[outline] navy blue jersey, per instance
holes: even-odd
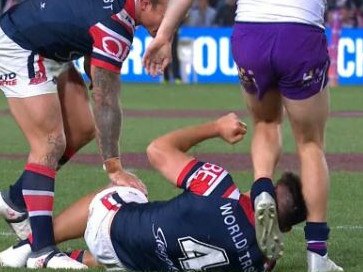
[[[184,169],[179,178],[178,187],[183,188],[184,192],[178,196],[168,201],[142,204],[131,203],[123,205],[116,214],[111,225],[111,240],[117,256],[126,267],[133,270],[144,271],[216,270],[233,271],[262,271],[265,259],[259,249],[256,241],[252,208],[249,197],[240,194],[229,173],[221,167],[210,163],[205,163],[194,160]]]
[[[119,73],[121,66],[129,51],[133,38],[135,26],[135,4],[133,0],[27,0],[12,8],[1,17],[0,25],[6,35],[23,48],[51,59],[61,62],[67,62],[88,54],[92,57],[91,64]]]

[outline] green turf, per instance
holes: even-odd
[[[240,110],[244,107],[238,86],[230,85],[174,85],[124,84],[122,94],[122,103],[125,109],[181,109]],[[203,121],[206,118],[163,118],[161,122],[159,118],[124,118],[122,148],[123,152],[143,152],[148,143],[155,137],[165,132],[178,127]],[[329,119],[327,128],[326,147],[328,152],[350,153],[363,152],[363,142],[360,137],[363,133],[363,118],[354,118],[338,117]],[[2,141],[0,152],[5,153],[23,153],[28,148],[23,136],[10,115],[1,115],[0,120],[0,137]],[[356,87],[333,88],[331,92],[332,111],[346,111],[363,110],[363,89]],[[212,143],[202,144],[196,148],[202,152],[240,152],[248,153],[251,133],[247,134],[245,142],[236,148],[230,148]],[[283,127],[284,151],[290,153],[295,151],[295,147],[287,121]],[[97,145],[93,143],[82,150],[82,153],[98,153]],[[0,110],[7,107],[4,97],[0,95]],[[251,121],[247,116],[244,120],[251,127]]]
[[[331,257],[344,267],[347,272],[363,272],[363,266],[360,262],[363,255],[363,215],[361,208],[363,201],[363,190],[361,190],[363,177],[363,173],[337,172],[331,172],[332,185],[331,192],[329,221],[332,229],[329,247]],[[121,98],[125,109],[182,109],[237,110],[244,109],[238,86],[230,85],[197,85],[187,86],[135,84],[124,84]],[[59,173],[56,184],[56,191],[55,214],[73,201],[84,194],[92,191],[106,183],[106,175],[99,166],[90,166],[75,164],[70,164]],[[156,136],[175,128],[204,121],[204,118],[180,118],[170,119],[140,118],[128,118],[124,120],[122,147],[123,152],[143,152],[148,143]],[[327,128],[327,152],[332,153],[336,152],[345,153],[363,152],[363,118],[339,118],[330,119]],[[275,271],[282,272],[288,271],[301,272],[306,271],[305,260],[305,248],[302,225],[294,229],[286,238],[286,249],[285,256],[279,263]],[[0,138],[2,142],[0,149],[0,153],[12,153],[25,154],[27,146],[23,136],[9,115],[0,115]],[[332,111],[362,111],[363,88],[354,87],[334,88],[331,93]],[[158,174],[152,171],[135,169],[136,173],[147,183],[151,199],[166,199],[177,194],[179,190],[166,183]],[[8,186],[20,175],[25,159],[13,160],[0,159],[0,189]],[[197,153],[208,152],[214,152],[247,153],[249,149],[250,133],[244,142],[232,147],[217,140],[198,145],[194,149]],[[241,190],[248,190],[252,176],[250,172],[234,172],[233,175]],[[8,229],[4,222],[0,220],[0,250],[12,243],[16,238],[12,235],[7,235]],[[287,122],[283,129],[284,141],[284,151],[289,152],[294,152],[294,147],[289,126]],[[81,240],[62,244],[62,249],[85,246]],[[98,153],[94,143],[84,149],[83,153]],[[7,109],[6,100],[1,96],[0,101],[0,110]],[[14,271],[9,269],[1,269],[1,271]],[[248,118],[247,122],[250,127],[250,122]]]
[[[152,139],[170,130],[184,126],[199,123],[209,119],[203,118],[187,118],[167,119],[143,118],[125,118],[123,128],[123,137],[121,142],[122,152],[143,152]],[[326,145],[327,151],[331,153],[348,153],[363,152],[363,141],[360,139],[363,134],[363,118],[331,118],[327,124]],[[0,149],[0,153],[16,153],[21,154],[25,153],[28,148],[27,144],[22,134],[10,116],[0,117],[0,134],[2,141]],[[243,142],[235,146],[215,144],[221,140],[215,140],[201,144],[194,148],[197,152],[224,152],[249,153],[249,145],[251,138],[251,133],[248,133]],[[283,148],[285,152],[290,153],[295,152],[295,145],[293,140],[288,122],[285,122],[283,128]],[[98,153],[97,144],[93,143],[84,148],[80,153]],[[247,126],[251,128],[250,120],[246,119]]]

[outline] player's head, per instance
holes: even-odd
[[[137,23],[143,25],[147,29],[151,36],[155,36],[164,16],[169,0],[137,0],[136,17]]]
[[[279,225],[282,232],[286,232],[291,230],[292,226],[306,220],[307,212],[305,201],[302,192],[302,188],[301,181],[299,176],[293,173],[289,172],[284,172],[279,180],[278,180],[275,188],[277,204],[278,212]]]

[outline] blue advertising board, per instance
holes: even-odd
[[[189,28],[185,27],[180,29],[179,36],[179,56],[181,59],[183,77],[185,81],[196,83],[238,83],[237,70],[232,58],[230,42],[229,38],[232,32],[232,28]],[[338,54],[337,63],[338,79],[340,85],[356,85],[363,84],[363,29],[343,29],[341,35],[338,46]],[[137,29],[130,53],[122,68],[122,82],[159,82],[161,77],[150,77],[142,66],[142,58],[146,48],[152,39],[145,30],[141,27]],[[328,40],[330,40],[331,32],[326,30]],[[79,67],[82,67],[82,60],[77,62]]]
[[[346,28],[342,29],[338,45],[337,63],[337,67],[338,79],[340,85],[363,85],[363,29],[353,29]],[[327,32],[328,40],[330,41],[331,32],[328,29]]]

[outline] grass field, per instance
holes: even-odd
[[[245,109],[238,86],[232,85],[143,85],[123,84],[122,101],[124,113],[122,152],[126,154],[142,153],[153,138],[167,131],[184,125],[193,124],[212,118],[223,112],[237,111],[249,125],[250,121],[244,113]],[[329,220],[331,228],[329,248],[330,256],[349,272],[363,272],[363,214],[362,210],[363,198],[362,182],[363,178],[363,160],[357,161],[351,160],[347,164],[358,164],[357,171],[340,170],[331,172],[331,191]],[[363,88],[353,87],[331,89],[332,116],[329,121],[327,129],[327,153],[333,156],[338,154],[347,156],[349,161],[349,155],[363,155]],[[56,188],[56,213],[81,196],[101,186],[106,183],[106,177],[99,163],[84,164],[81,157],[62,169],[57,177]],[[0,138],[2,142],[0,149],[0,190],[15,181],[22,171],[27,151],[26,142],[7,110],[6,100],[1,95],[0,102]],[[303,225],[295,228],[286,238],[286,248],[285,255],[278,264],[275,272],[290,271],[298,272],[306,271],[305,256],[305,247],[303,235]],[[148,186],[150,199],[167,199],[180,192],[163,181],[159,174],[147,168],[136,168],[132,162],[124,161],[125,166],[130,168],[143,179]],[[245,141],[232,147],[216,140],[201,144],[193,149],[194,154],[207,153],[219,154],[224,153],[249,154],[250,134]],[[248,190],[252,180],[251,171],[241,171],[232,168],[232,174],[242,190]],[[4,222],[0,220],[0,249],[4,249],[12,243],[15,239]],[[284,140],[284,151],[288,154],[294,153],[294,145],[288,124],[283,127]],[[86,155],[94,154],[97,159],[97,146],[92,142],[79,153]],[[84,246],[81,240],[61,244],[62,249]],[[282,164],[277,174],[286,168]],[[340,161],[331,161],[338,164]]]

